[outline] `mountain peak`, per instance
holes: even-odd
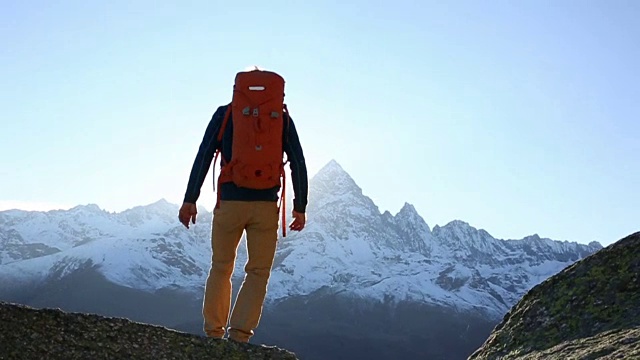
[[[327,172],[332,173],[345,173],[346,175],[346,172],[341,166],[335,159],[332,159],[325,165],[319,170],[318,174],[327,173]]]
[[[90,212],[102,212],[103,210],[96,204],[95,204],[91,203],[93,204],[82,205],[78,205],[70,209],[70,211],[82,211],[82,210]]]
[[[417,212],[414,206],[411,204],[407,202],[405,202],[399,213],[404,214],[412,214],[416,213],[417,215]]]
[[[452,220],[443,227],[446,228],[473,228],[470,224],[464,221],[460,220]]]
[[[177,205],[168,202],[165,198],[161,198],[161,199],[157,201],[150,204],[146,205],[146,207],[151,208],[165,208],[170,207],[172,208],[176,206]]]
[[[138,208],[152,210],[161,212],[168,211],[173,211],[180,206],[177,205],[169,202],[166,199],[162,198],[161,199],[157,201],[147,205],[138,207]]]
[[[321,193],[339,193],[337,194],[351,193],[362,194],[362,191],[353,179],[335,160],[331,160],[323,167],[319,171],[311,180],[311,188],[321,189]]]
[[[405,218],[409,219],[418,220],[424,223],[424,219],[420,216],[418,212],[413,205],[407,202],[405,202],[403,206],[400,210],[396,215],[396,217],[401,218]]]
[[[589,247],[595,250],[599,250],[603,248],[603,246],[597,241],[590,241],[588,245]]]

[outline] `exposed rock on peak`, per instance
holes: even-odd
[[[411,204],[407,202],[405,202],[403,206],[400,210],[398,214],[418,214],[414,206]]]
[[[451,221],[444,226],[446,227],[450,227],[467,228],[471,228],[475,229],[466,222],[461,220],[453,220]]]
[[[595,251],[602,249],[603,247],[600,243],[596,241],[591,241],[593,242],[589,242],[588,247]]]
[[[360,216],[381,216],[378,208],[371,199],[363,194],[361,189],[347,172],[333,159],[326,165],[310,180],[309,195],[309,206],[308,210],[309,214],[334,218],[337,220],[353,215]],[[313,220],[310,216],[309,221]]]
[[[310,181],[310,188],[315,191],[330,194],[343,194],[350,193],[358,195],[362,195],[362,190],[353,179],[335,160],[331,160],[331,161],[318,171],[318,172]]]
[[[104,211],[96,204],[89,204],[85,205],[79,205],[74,207],[69,210],[71,211],[85,211],[93,213],[98,213]]]
[[[170,206],[174,206],[174,205],[169,203],[165,198],[161,198],[161,199],[153,203],[148,205],[148,206],[159,207]]]
[[[168,210],[173,211],[179,209],[178,205],[170,203],[163,198],[148,205],[136,206],[124,212],[138,211],[155,212],[163,212]]]
[[[413,224],[417,224],[421,227],[425,227],[430,234],[430,229],[425,221],[419,214],[413,205],[406,202],[404,205],[396,215],[395,217],[398,221],[403,222],[412,222]],[[415,235],[414,233],[410,235]]]
[[[337,161],[335,159],[331,159],[324,167],[324,169],[334,169],[344,171]]]
[[[342,168],[337,161],[333,160],[331,160],[321,168],[318,172],[314,177],[319,177],[317,176],[325,177],[331,175],[349,176],[347,172]]]
[[[501,249],[499,241],[494,238],[484,230],[479,230],[465,222],[460,220],[454,220],[442,227],[435,226],[433,230],[433,235],[440,239],[444,247],[460,251],[467,257],[475,253],[490,254],[493,256],[504,253],[504,249]]]
[[[411,204],[405,203],[404,205],[395,217],[393,218],[398,227],[405,249],[409,251],[416,252],[429,256],[432,251],[432,236],[431,231],[428,225]]]
[[[209,339],[160,327],[138,323],[119,318],[108,318],[96,315],[69,313],[51,309],[39,310],[24,306],[0,302],[0,358],[6,359],[162,359],[245,359],[249,360],[268,359],[295,360],[296,356],[292,353],[278,348],[236,343],[232,341]]]
[[[497,359],[588,358],[640,358],[640,257],[640,231],[627,237],[590,256],[579,261],[530,290],[505,316],[482,347],[472,355],[469,359]]]

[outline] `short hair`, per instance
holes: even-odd
[[[261,71],[265,71],[265,69],[257,65],[250,65],[252,66],[248,66],[242,71],[246,71],[245,72],[258,70]]]

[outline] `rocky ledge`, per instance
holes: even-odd
[[[261,359],[284,360],[297,359],[293,353],[274,347],[238,343],[233,341],[210,339],[157,326],[143,324],[120,318],[111,318],[90,314],[66,313],[57,309],[36,309],[21,305],[0,302],[0,359],[134,359],[193,359],[256,360]]]
[[[493,331],[484,345],[471,356],[470,360],[499,359],[640,359],[640,232],[631,235],[577,262],[530,290],[506,315]]]

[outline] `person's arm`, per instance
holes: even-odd
[[[285,138],[283,144],[283,148],[286,154],[290,164],[291,174],[294,192],[293,211],[304,215],[308,201],[308,178],[306,165],[304,155],[296,129],[293,121],[289,116],[289,120],[285,126]]]
[[[215,152],[220,146],[217,137],[227,108],[223,106],[217,109],[208,125],[204,136],[193,164],[184,198],[184,201],[179,212],[179,220],[185,227],[189,228],[189,221],[195,224],[197,211],[196,202],[200,195],[201,188],[211,165]]]
[[[193,164],[184,198],[184,202],[191,203],[196,203],[200,195],[202,185],[211,165],[215,152],[220,146],[217,137],[226,111],[226,107],[219,107],[213,115],[211,120],[208,125],[204,136]]]

